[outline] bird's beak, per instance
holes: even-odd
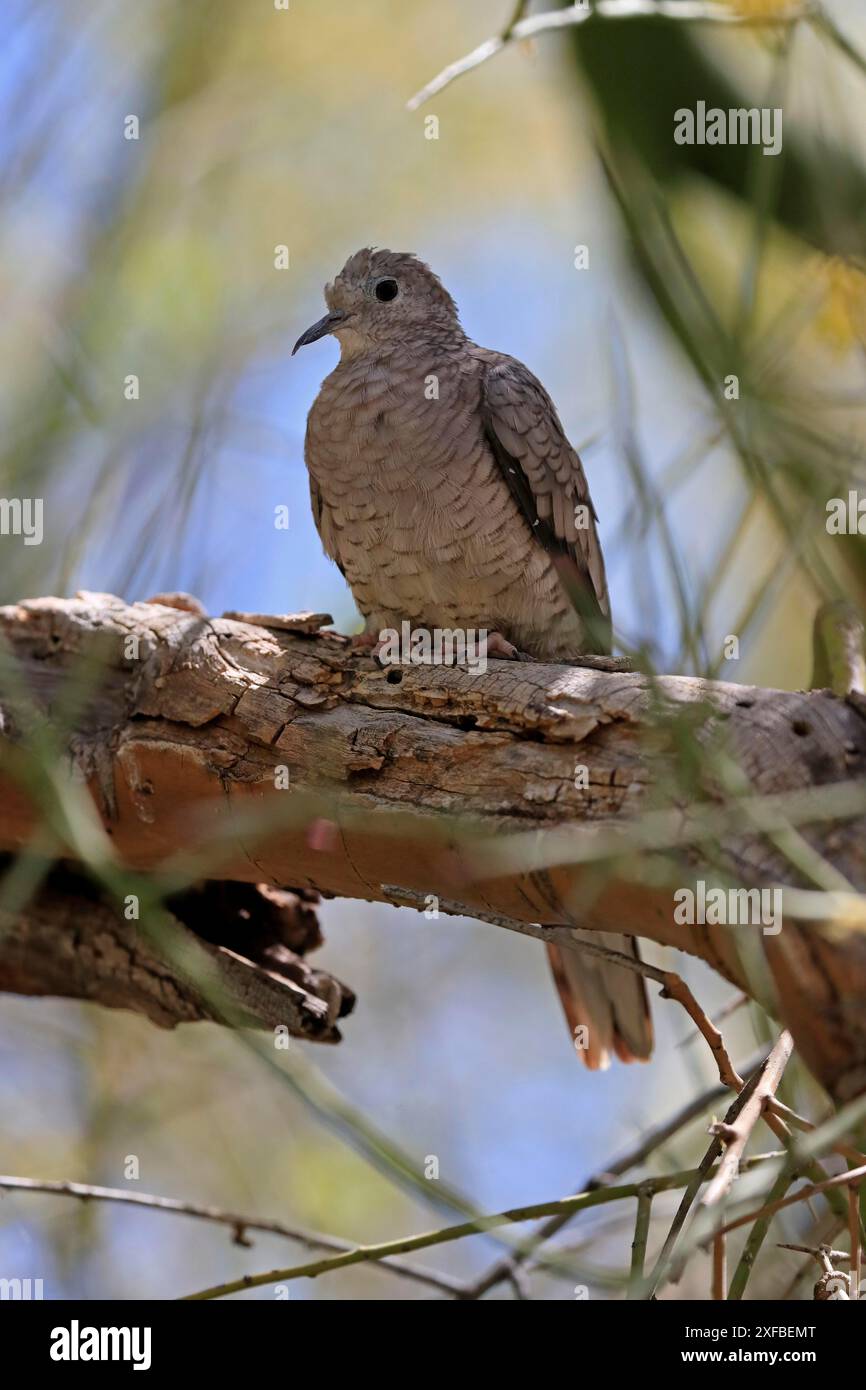
[[[292,351],[292,356],[302,347],[312,343],[329,333],[346,320],[349,316],[345,311],[337,310],[328,313],[306,330],[298,339]]]

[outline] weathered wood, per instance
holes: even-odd
[[[141,1013],[158,1026],[170,1028],[182,1022],[223,1021],[225,1016],[196,984],[195,965],[202,962],[213,968],[213,982],[232,1024],[254,1028],[285,1027],[290,1034],[310,1041],[339,1042],[336,1020],[352,1010],[353,992],[327,973],[311,967],[303,956],[321,943],[314,905],[297,895],[240,883],[208,883],[168,899],[175,953],[190,960],[190,974],[162,955],[154,943],[90,881],[67,865],[57,865],[23,908],[0,910],[0,991],[34,996],[53,995],[84,1000]]]
[[[866,731],[862,703],[823,691],[792,693],[677,677],[602,672],[569,666],[491,661],[486,671],[432,665],[384,670],[330,635],[300,630],[284,618],[267,627],[150,604],[128,605],[111,596],[83,594],[72,600],[45,598],[0,609],[0,627],[29,689],[26,703],[4,700],[6,738],[19,741],[37,714],[57,715],[67,675],[83,657],[103,666],[69,749],[93,794],[118,855],[135,870],[156,870],[183,848],[224,845],[210,876],[320,890],[328,894],[386,901],[388,884],[456,900],[487,915],[640,934],[700,956],[739,986],[766,995],[817,1076],[841,1099],[866,1089],[866,933],[826,935],[821,923],[787,918],[778,936],[746,928],[676,923],[670,871],[631,842],[637,815],[660,806],[672,814],[680,866],[672,882],[686,884],[708,869],[699,817],[726,804],[708,752],[722,737],[757,795],[793,795],[846,783],[849,804],[844,818],[818,820],[808,806],[791,808],[812,846],[856,891],[866,889]],[[712,851],[735,885],[812,885],[771,840],[739,813]],[[0,847],[13,851],[26,843],[38,819],[23,790],[8,779],[0,787]],[[598,835],[626,837],[601,880],[591,859]],[[264,838],[245,819],[272,812],[280,826]],[[699,784],[687,792],[676,779],[691,758]],[[569,833],[552,864],[546,833]],[[766,965],[766,982],[755,977],[755,953]],[[577,764],[587,767],[587,785],[574,777]],[[525,831],[544,832],[527,847]],[[508,867],[512,845],[520,867]]]
[[[339,1042],[337,1019],[353,1010],[354,992],[326,972],[312,968],[303,955],[321,943],[314,905],[295,894],[244,884],[206,884],[168,899],[175,959],[170,959],[91,882],[68,865],[57,865],[22,909],[0,909],[0,990],[9,994],[53,995],[141,1013],[160,1027],[214,1020],[257,1029],[281,1025],[293,1035],[314,1042]],[[197,986],[196,967],[213,966],[213,984],[226,1009],[214,1009],[214,1000]],[[182,969],[182,959],[189,961],[189,973]]]

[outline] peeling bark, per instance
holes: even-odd
[[[128,605],[109,595],[83,594],[72,600],[43,598],[0,609],[0,628],[27,684],[28,699],[3,703],[6,740],[19,742],[37,715],[58,716],[65,680],[81,658],[102,663],[89,701],[67,746],[123,862],[138,871],[156,870],[178,852],[225,842],[208,876],[384,901],[390,885],[459,901],[477,913],[551,924],[630,932],[698,955],[743,989],[757,989],[746,946],[764,962],[775,1008],[818,1078],[841,1100],[866,1089],[866,933],[829,936],[818,923],[787,919],[778,937],[750,927],[684,926],[674,921],[670,876],[636,877],[633,865],[609,860],[603,882],[576,850],[572,862],[534,865],[521,839],[521,867],[511,870],[501,850],[522,833],[575,826],[598,833],[629,827],[661,797],[677,814],[681,884],[711,871],[689,828],[696,813],[726,804],[699,751],[723,735],[756,794],[768,796],[863,782],[866,740],[862,701],[821,691],[792,693],[670,676],[651,682],[641,674],[532,663],[491,662],[486,672],[443,666],[382,670],[335,634],[315,631],[322,615],[215,619],[160,603]],[[720,846],[727,874],[743,887],[808,883],[768,838],[746,823],[727,829]],[[807,825],[808,842],[859,891],[866,889],[866,817],[861,806],[844,818]],[[0,780],[0,847],[12,852],[26,844],[39,819],[20,784]],[[667,791],[685,739],[701,785],[691,796]],[[271,810],[281,827],[263,837],[247,819]],[[575,765],[587,767],[588,785],[575,784]]]

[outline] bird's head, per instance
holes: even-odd
[[[427,265],[411,254],[370,248],[354,253],[333,281],[325,286],[325,296],[328,312],[300,336],[292,352],[328,334],[334,334],[340,343],[342,354],[351,356],[399,341],[411,340],[430,330],[460,331],[456,305],[437,277]]]

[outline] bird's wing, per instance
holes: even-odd
[[[320,489],[317,482],[312,473],[308,470],[311,506],[315,525],[318,532],[321,536],[323,499]]]
[[[604,563],[595,524],[596,518],[581,460],[566,437],[550,397],[535,376],[515,358],[478,349],[482,364],[482,415],[484,430],[496,461],[529,528],[550,556],[565,590],[583,622],[589,651],[602,654],[610,650],[610,613]]]
[[[311,505],[315,525],[326,553],[334,561],[344,578],[346,577],[346,572],[338,551],[336,529],[333,525],[326,527],[324,516],[324,500],[318,484],[312,473],[308,470]]]
[[[514,358],[479,350],[482,363],[482,412],[484,428],[495,459],[529,528],[551,557],[563,586],[584,624],[587,649],[600,654],[610,650],[610,612],[603,557],[595,525],[596,517],[580,458],[567,439],[549,395],[534,375]],[[650,1055],[654,1038],[643,978],[617,964],[550,945],[547,950],[564,1012],[585,1063],[592,1069],[606,1066],[613,1051],[622,1061],[644,1060]],[[577,940],[582,936],[639,959],[638,945],[633,938],[575,931]]]

